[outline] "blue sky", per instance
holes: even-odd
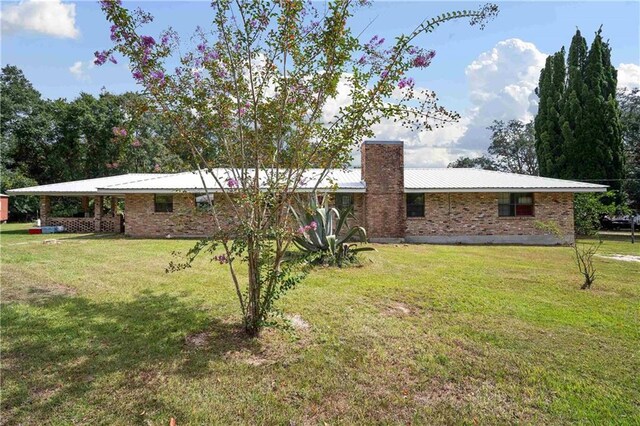
[[[620,80],[628,85],[640,85],[640,2],[525,2],[498,2],[501,14],[482,31],[461,21],[448,23],[432,34],[419,40],[421,45],[436,50],[437,56],[430,67],[414,75],[417,84],[436,91],[443,105],[462,114],[461,122],[444,131],[420,135],[409,135],[384,123],[376,132],[380,138],[401,138],[407,141],[407,163],[414,165],[442,165],[459,155],[475,155],[488,146],[484,129],[493,119],[530,119],[535,111],[535,99],[531,95],[545,55],[569,44],[577,26],[590,42],[595,31],[602,25],[604,36],[611,41],[613,65],[620,67]],[[90,65],[95,50],[109,47],[109,27],[96,2],[51,0],[45,4],[26,0],[21,3],[3,1],[1,7],[2,19],[1,64],[18,65],[43,96],[73,98],[81,92],[98,93],[102,87],[115,93],[137,89],[124,63],[94,67]],[[375,34],[389,39],[400,33],[411,31],[421,19],[455,9],[474,9],[479,2],[411,2],[388,1],[376,3],[360,12],[351,22],[356,33],[368,26],[362,37],[368,39]],[[163,1],[128,2],[124,5],[149,10],[156,18],[148,32],[153,35],[171,24],[181,35],[191,34],[197,25],[206,27],[210,20],[209,2]]]

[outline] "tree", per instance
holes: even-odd
[[[547,58],[545,66],[541,72],[539,83],[536,93],[540,97],[538,112],[534,122],[536,155],[540,174],[544,176],[559,177],[559,171],[565,163],[561,125],[561,111],[563,107],[563,102],[565,78],[565,58],[564,47],[559,52]]]
[[[547,59],[545,67],[541,72],[539,86],[536,91],[540,99],[539,110],[535,120],[536,148],[541,175],[552,177],[600,181],[618,190],[624,174],[624,160],[619,107],[615,97],[617,72],[611,63],[611,50],[607,42],[603,40],[599,29],[589,49],[578,29],[572,40],[565,67],[564,60],[564,49]]]
[[[535,148],[534,123],[530,122],[525,124],[518,120],[510,120],[507,124],[502,121],[495,121],[488,129],[492,131],[492,142],[488,149],[489,154],[494,157],[499,170],[521,174],[534,175],[538,175],[538,166]]]
[[[632,209],[640,210],[640,88],[628,89],[625,88],[619,91],[617,96],[621,112],[622,133],[624,144],[625,152],[626,180],[624,181],[623,190],[627,193]]]
[[[129,59],[134,79],[144,87],[149,109],[156,111],[175,128],[181,144],[190,151],[192,165],[221,195],[228,210],[222,211],[212,202],[209,210],[218,224],[218,233],[193,248],[189,260],[205,251],[228,266],[237,295],[246,332],[253,336],[272,320],[275,300],[301,280],[305,270],[304,263],[291,254],[289,247],[297,231],[292,229],[290,208],[302,179],[318,184],[329,168],[347,166],[354,143],[372,135],[372,126],[384,119],[394,118],[410,128],[429,129],[452,120],[455,116],[436,105],[435,93],[417,90],[408,74],[412,68],[427,68],[436,53],[413,45],[418,36],[431,32],[439,25],[452,19],[467,18],[481,26],[498,11],[496,6],[488,5],[479,10],[450,13],[422,21],[410,35],[400,35],[392,45],[377,36],[362,44],[346,24],[361,2],[339,0],[326,4],[323,11],[316,10],[310,1],[214,0],[212,30],[196,30],[194,48],[182,45],[176,33],[168,29],[157,39],[139,32],[153,17],[142,11],[131,13],[117,1],[103,0],[100,5],[111,25],[113,48],[96,52],[96,63],[115,62],[117,52]],[[323,107],[338,94],[340,81],[349,88],[349,103],[340,107],[335,117],[323,117]],[[238,275],[237,262],[246,263],[248,279],[245,286]],[[230,213],[237,219],[231,229],[223,228],[219,221]],[[308,173],[312,164],[323,171],[311,177]],[[391,98],[397,88],[402,92],[400,100]],[[217,173],[213,167],[226,167],[226,172]]]
[[[507,123],[496,120],[488,129],[492,131],[491,143],[488,149],[488,154],[477,158],[463,157],[449,164],[448,167],[459,168],[478,168],[488,170],[495,170],[521,174],[538,175],[538,166],[535,147],[534,126],[533,122],[525,123],[518,120],[511,120]]]
[[[499,170],[499,166],[495,163],[493,159],[483,155],[483,156],[474,158],[468,157],[463,157],[459,158],[453,162],[448,164],[447,168],[474,168],[488,170],[492,170],[496,171]]]
[[[40,181],[46,174],[46,161],[52,126],[52,118],[47,110],[45,102],[20,70],[14,66],[8,65],[3,67],[0,77],[0,105],[1,109],[0,120],[0,130],[2,134],[2,166],[8,170],[19,169],[21,175]]]

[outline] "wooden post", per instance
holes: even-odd
[[[111,215],[112,217],[116,217],[117,213],[117,200],[116,196],[112,195],[111,197],[110,195],[111,201]]]
[[[103,196],[96,196],[94,199],[94,232],[101,232],[101,224],[103,204]]]
[[[89,197],[87,196],[83,196],[82,199],[82,208],[84,215],[84,217],[89,217]]]

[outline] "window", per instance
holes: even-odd
[[[406,196],[406,209],[407,217],[425,217],[424,199],[425,201],[424,194],[417,194],[408,193]]]
[[[533,193],[500,193],[498,200],[498,215],[501,217],[511,217],[530,216],[534,216],[534,208]]]
[[[351,194],[345,194],[339,193],[335,195],[335,205],[338,211],[343,211],[349,209],[353,207],[353,195]]]
[[[195,195],[195,202],[196,210],[204,212],[211,211],[211,208],[214,202],[214,196],[211,192],[210,194]]]
[[[155,212],[160,212],[165,213],[173,211],[173,195],[166,195],[156,194],[154,197],[154,204]]]

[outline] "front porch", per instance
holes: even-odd
[[[78,233],[119,233],[123,232],[123,214],[118,212],[118,198],[115,196],[93,196],[93,208],[90,208],[90,196],[81,196],[81,209],[82,216],[54,216],[52,213],[52,197],[48,195],[42,195],[40,198],[40,218],[42,226],[64,226],[65,232]],[[105,206],[105,198],[108,202]]]

